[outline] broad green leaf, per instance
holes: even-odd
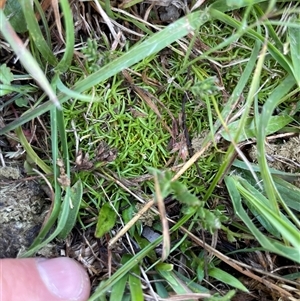
[[[226,272],[218,268],[214,267],[215,268],[210,268],[208,271],[209,276],[210,276],[222,282],[227,284],[244,292],[248,292],[248,290],[238,279]]]
[[[23,97],[19,97],[21,98],[17,98],[15,101],[15,104],[19,107],[27,107],[29,102],[28,99],[27,99]]]
[[[173,290],[177,295],[191,293],[191,292],[188,286],[191,282],[191,280],[186,281],[186,278],[182,278],[180,274],[173,271],[173,265],[170,264],[160,263],[155,267],[158,272],[169,284]],[[199,293],[206,294],[206,291],[201,289],[203,287],[199,286],[198,285],[196,291],[198,292]],[[209,292],[205,297],[210,297],[210,296]],[[199,287],[201,291],[197,291],[198,289]]]
[[[131,297],[131,301],[143,301],[144,299],[143,291],[142,286],[140,274],[140,269],[138,265],[136,265],[136,266],[132,268],[131,272],[129,275],[129,286]]]
[[[57,237],[59,233],[63,230],[67,220],[70,207],[70,187],[66,187],[65,196],[62,204],[60,214],[58,220],[57,226],[54,232],[50,235],[44,240],[40,240],[44,238],[44,236],[49,232],[44,230],[46,226],[44,227],[43,231],[44,232],[39,234],[39,237],[37,237],[33,244],[28,251],[19,255],[19,257],[25,258],[26,257],[32,257],[37,251]],[[56,216],[50,217],[52,222],[48,221],[47,224],[48,229],[51,224],[51,223],[56,221]],[[57,194],[56,193],[55,202],[55,203],[60,202],[61,202],[61,196]],[[60,192],[60,189],[56,191]],[[60,209],[58,206],[58,210]]]
[[[27,32],[27,28],[25,18],[20,4],[18,0],[7,0],[4,10],[4,12],[10,23],[16,32],[21,33]]]
[[[285,279],[287,279],[297,281],[298,278],[299,280],[300,276],[300,272],[296,272],[294,273],[288,274],[281,276]]]
[[[156,266],[156,270],[159,271],[166,271],[170,272],[173,271],[174,266],[173,265],[173,264],[162,263],[158,263]]]
[[[174,271],[170,271],[158,270],[159,274],[166,280],[176,294],[178,299],[179,301],[181,293],[183,295],[189,294],[192,292],[191,291],[186,283],[179,278]],[[211,297],[211,295],[209,293],[201,292],[202,296],[200,297],[205,298]]]
[[[7,95],[5,94],[12,93],[16,93],[27,96],[28,94],[33,93],[37,91],[37,89],[29,85],[24,85],[26,84],[21,85],[17,85],[11,84],[7,85],[3,84],[0,83],[0,96]],[[19,96],[17,94],[16,96],[12,98],[11,103]],[[7,105],[6,101],[5,104]]]
[[[252,4],[253,3],[249,3],[249,1],[242,0],[226,0],[226,4],[230,7],[242,7],[244,4],[244,6],[248,4]],[[250,1],[250,2],[254,2],[252,1]]]
[[[272,116],[269,121],[266,128],[266,135],[269,135],[274,133],[278,131],[288,124],[293,120],[293,118],[287,115],[283,115],[285,116]],[[248,140],[249,139],[257,137],[257,132],[254,118],[251,117],[247,118],[247,119],[242,132],[236,142],[237,143]],[[228,132],[224,130],[221,131],[221,135],[225,140],[230,141],[234,138],[239,129],[240,120],[238,120],[231,123],[227,126]]]
[[[135,213],[135,210],[133,205],[132,205],[127,208],[126,208],[121,212],[124,223],[126,224],[132,219]],[[136,225],[133,225],[129,230],[130,235],[133,236],[136,230]]]
[[[0,67],[0,82],[1,82],[6,85],[10,85],[10,84],[13,80],[13,75],[10,68],[9,67],[8,68],[6,64],[2,64]]]
[[[0,84],[0,96],[3,96],[13,92],[15,92],[14,86],[10,85]]]
[[[96,227],[95,236],[95,237],[100,238],[110,230],[112,229],[115,224],[116,220],[116,216],[117,217],[115,212],[111,207],[109,203],[105,203],[100,210]]]
[[[123,299],[124,294],[126,285],[128,278],[128,274],[126,274],[118,280],[115,285],[114,284],[111,291],[110,300],[111,301],[122,301]]]
[[[239,191],[246,201],[246,203],[248,207],[253,215],[267,231],[277,238],[281,238],[280,234],[275,226],[267,219],[264,216],[253,203],[254,202],[256,201],[266,205],[268,207],[272,206],[271,205],[268,199],[261,193],[252,186],[246,181],[243,181],[241,178],[242,184],[247,185],[247,189],[245,189],[239,185],[237,185],[237,187]]]
[[[67,220],[65,226],[58,236],[59,238],[64,239],[65,239],[72,230],[76,222],[79,211],[83,193],[83,186],[81,180],[79,180],[71,187],[70,194],[71,199],[73,207],[74,208],[70,208]]]
[[[299,211],[300,209],[300,201],[299,197],[300,193],[300,189],[288,182],[293,182],[300,178],[300,173],[293,173],[295,174],[279,171],[270,167],[271,176],[274,182],[275,188],[277,192],[278,200],[281,206],[283,211],[285,211],[295,226],[300,228],[300,221],[293,212],[292,209]],[[257,182],[249,172],[244,162],[237,160],[233,162],[234,167],[235,166],[243,169],[247,171],[241,171],[241,177],[254,187],[257,185]],[[250,164],[254,171],[260,171],[260,168],[256,165]],[[258,180],[261,181],[260,173],[257,173]],[[268,201],[264,203],[269,203],[269,199]]]

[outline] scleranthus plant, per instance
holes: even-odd
[[[99,269],[109,273],[104,275],[89,265],[91,275],[102,280],[89,299],[140,300],[148,298],[149,291],[153,298],[167,298],[175,294],[180,300],[205,298],[212,300],[230,300],[234,293],[229,287],[236,289],[238,294],[248,293],[250,288],[240,275],[244,274],[270,288],[275,297],[293,297],[286,284],[297,292],[298,285],[294,271],[300,259],[299,236],[299,189],[292,184],[298,176],[296,158],[283,158],[295,169],[279,170],[270,167],[268,149],[286,142],[292,136],[299,135],[299,76],[298,60],[300,53],[298,5],[290,1],[212,1],[208,3],[192,3],[199,10],[188,13],[192,7],[183,8],[185,16],[169,25],[153,24],[162,11],[159,7],[142,16],[132,15],[129,6],[137,15],[146,4],[138,1],[124,3],[116,9],[107,1],[95,11],[101,18],[86,24],[95,26],[84,44],[77,31],[73,22],[77,7],[65,0],[53,9],[63,15],[64,24],[55,16],[56,26],[49,26],[46,13],[38,2],[26,1],[20,4],[28,29],[29,45],[28,50],[9,25],[9,17],[0,8],[0,26],[2,34],[20,60],[28,82],[19,91],[13,83],[18,78],[13,69],[1,62],[2,74],[8,74],[1,81],[1,95],[7,97],[13,89],[18,96],[31,95],[28,108],[19,109],[19,117],[1,127],[0,134],[10,138],[13,131],[27,156],[26,162],[35,164],[51,191],[52,209],[33,245],[22,256],[32,256],[49,242],[68,237],[79,220],[78,231],[89,231],[88,247],[98,260],[99,246],[113,259]],[[22,126],[42,119],[48,132],[46,151],[35,146],[25,135]],[[278,272],[270,267],[282,264],[287,259],[292,269]],[[152,212],[152,226],[142,223],[148,209]],[[259,253],[261,258],[272,258],[273,262],[265,266],[253,255]],[[216,295],[211,288],[221,283],[228,285]],[[200,146],[195,147],[192,142],[197,135],[203,137]],[[250,157],[252,144],[256,145],[256,160]],[[127,42],[118,48],[118,39],[127,36]],[[74,52],[75,38],[83,45]],[[32,89],[34,79],[41,88]],[[15,102],[2,104],[2,110]],[[94,8],[89,1],[83,7]],[[256,261],[256,268],[246,263]],[[153,23],[145,21],[146,15]],[[241,251],[247,260],[241,259]],[[273,156],[271,160],[283,159]]]

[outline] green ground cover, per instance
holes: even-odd
[[[38,173],[42,182],[47,182],[52,193],[52,211],[38,236],[30,248],[19,256],[32,256],[50,242],[68,238],[75,230],[86,236],[94,255],[89,269],[94,285],[90,300],[139,300],[177,297],[181,300],[205,299],[210,300],[232,300],[247,294],[255,299],[258,295],[287,298],[297,297],[300,261],[299,212],[300,141],[299,136],[300,38],[299,5],[297,1],[210,1],[193,10],[194,2],[177,9],[182,18],[162,23],[161,7],[134,1],[123,3],[118,6],[108,1],[75,3],[62,0],[59,7],[45,8],[38,2],[9,0],[0,12],[1,44],[0,89],[3,124],[0,129],[3,139],[14,137],[21,145],[26,154],[22,159],[28,175]],[[96,268],[99,241],[112,261],[102,268]],[[17,68],[12,65],[11,51],[18,56],[20,63]],[[20,27],[19,20],[26,20],[27,28]],[[282,288],[282,284],[287,284],[295,289]],[[254,287],[245,278],[256,281]],[[34,134],[40,139],[27,139]],[[286,265],[280,272],[273,271]],[[97,238],[98,245],[91,247]],[[34,123],[38,128],[33,132]],[[23,44],[28,37],[28,45]]]

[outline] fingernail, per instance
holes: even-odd
[[[62,258],[48,259],[37,259],[37,265],[41,278],[45,285],[52,294],[64,300],[78,300],[81,298],[83,291],[83,287],[86,282],[86,275],[84,270],[73,260],[69,258]]]

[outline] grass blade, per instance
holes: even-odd
[[[265,38],[262,35],[251,28],[246,28],[242,31],[241,28],[244,28],[242,23],[219,11],[218,10],[210,9],[211,17],[221,21],[233,27],[237,30],[241,32],[241,34],[239,35],[245,34],[251,37],[256,40],[263,42],[264,42]],[[274,58],[289,74],[293,72],[292,71],[290,63],[281,51],[274,46],[274,45],[269,42],[267,42],[267,46],[270,53]]]
[[[226,128],[225,122],[224,122],[230,113],[234,105],[239,98],[243,91],[255,67],[256,61],[259,53],[260,43],[261,42],[257,42],[254,48],[251,56],[241,77],[238,84],[235,88],[228,102],[222,111],[219,115],[219,117],[214,126],[215,132],[223,123],[224,128]],[[223,163],[221,165],[216,176],[214,178],[205,195],[203,199],[204,203],[211,195],[217,184],[223,176],[227,168],[231,158],[234,154],[234,146],[230,145],[224,157]],[[214,105],[218,113],[218,105],[215,103]],[[240,120],[240,124],[243,128],[244,124]],[[236,138],[239,134],[237,131]]]
[[[254,224],[249,217],[243,207],[240,193],[237,188],[239,186],[239,182],[237,181],[236,177],[231,176],[227,176],[225,179],[225,183],[227,187],[229,193],[236,213],[241,219],[252,233],[257,239],[262,246],[264,248],[269,251],[290,259],[295,262],[300,263],[300,250],[299,246],[296,248],[286,246],[274,240],[271,240],[261,233]]]
[[[117,283],[112,287],[110,298],[110,301],[122,301],[124,296],[126,284],[128,279],[128,275],[124,275],[126,276],[121,277]]]
[[[39,157],[28,142],[23,132],[21,127],[19,127],[16,129],[16,133],[19,139],[21,144],[26,152],[27,156],[29,157],[31,162],[33,162],[46,174],[50,174],[52,173],[52,169],[42,160]]]
[[[186,35],[190,32],[209,20],[209,16],[208,12],[199,11],[190,14],[178,20],[165,28],[161,31],[154,34],[139,44],[133,47],[120,57],[100,69],[83,80],[78,82],[73,86],[73,90],[78,93],[81,93],[104,81],[114,75],[138,62],[146,57],[151,55],[161,50],[170,44]],[[49,101],[47,101],[39,107],[29,111],[27,113],[0,130],[0,135],[1,135],[13,129],[50,110],[53,104]],[[71,96],[69,95],[63,96],[59,94],[59,100],[60,104],[66,102]],[[0,10],[0,21],[2,16]],[[15,52],[19,53],[17,47]],[[162,43],[157,43],[158,39]],[[7,27],[5,27],[4,33]]]
[[[279,131],[281,129],[292,121],[293,121],[293,118],[287,115],[283,115],[281,116],[271,116],[266,129],[266,135],[269,135]],[[236,142],[238,143],[256,137],[256,131],[257,131],[254,118],[250,117],[247,117],[242,133],[239,134],[237,139]],[[221,131],[221,134],[224,139],[230,141],[230,136],[233,137],[237,137],[237,134],[240,130],[239,124],[240,120],[238,120],[231,123],[227,126],[228,132],[229,130],[230,135],[224,130]]]
[[[140,270],[138,265],[136,265],[136,266],[132,268],[131,272],[129,275],[129,287],[132,301],[142,301],[144,300],[142,286],[140,275]]]
[[[96,238],[100,238],[104,235],[110,230],[112,229],[116,222],[117,215],[116,214],[114,210],[112,209],[110,204],[109,203],[105,203],[101,208],[98,217],[98,219],[95,232],[95,236]]]
[[[58,108],[60,105],[55,94],[46,77],[36,61],[31,54],[26,48],[22,41],[17,35],[7,20],[4,14],[2,9],[0,9],[0,31],[11,47],[19,58],[22,64],[27,71],[36,81],[46,93],[50,97],[49,105],[49,109],[54,103]],[[14,128],[21,125],[20,119],[23,117],[19,117],[21,118],[14,121],[15,125]],[[1,131],[0,136],[6,132],[3,127]],[[26,119],[28,121],[33,118]],[[39,114],[34,117],[41,115]]]
[[[67,222],[70,210],[70,207],[72,207],[71,190],[69,186],[64,187],[65,193],[64,200],[61,206],[61,187],[58,182],[58,178],[62,175],[62,172],[58,173],[58,169],[55,163],[54,170],[54,175],[55,197],[53,201],[53,209],[49,218],[46,224],[28,251],[20,255],[20,257],[29,257],[36,253],[40,248],[44,246],[51,241],[61,233],[65,227]],[[54,108],[51,111],[52,155],[53,162],[57,163],[58,159],[58,132],[60,132],[62,142],[63,154],[65,161],[66,172],[66,176],[70,179],[70,166],[69,159],[68,148],[66,140],[63,120],[62,116],[62,112]],[[54,232],[50,235],[44,240],[43,240],[46,235],[50,229],[57,219],[58,218],[57,226]]]
[[[57,60],[49,46],[45,40],[44,36],[41,31],[41,30],[34,13],[32,4],[30,0],[24,0],[20,1],[26,21],[28,30],[36,48],[42,55],[45,61],[54,66],[57,64]]]
[[[76,222],[80,207],[83,193],[83,186],[81,180],[78,180],[71,188],[70,196],[72,201],[73,207],[69,211],[68,217],[65,225],[61,232],[59,233],[58,238],[62,239],[66,238],[73,228]]]
[[[300,67],[299,63],[300,59],[300,38],[299,29],[290,26],[288,30],[290,43],[290,48],[292,63],[292,68],[293,74],[297,83],[298,87],[300,87]],[[295,16],[293,16],[290,21],[294,22],[292,23],[300,24],[300,19]]]
[[[190,291],[184,283],[174,274],[173,270],[173,266],[171,264],[167,264],[161,263],[156,266],[156,269],[161,276],[167,281],[172,288],[176,294],[183,294],[190,293]]]
[[[257,158],[259,165],[262,178],[264,182],[264,187],[269,200],[270,200],[272,208],[275,212],[279,213],[278,205],[276,199],[276,192],[274,184],[268,166],[267,160],[265,155],[265,145],[266,129],[270,121],[272,115],[276,107],[281,103],[282,99],[291,89],[295,85],[295,81],[294,76],[290,75],[282,81],[276,88],[269,97],[263,107],[261,115],[256,115],[258,120],[257,123],[257,146],[258,154]]]
[[[236,278],[228,273],[218,268],[214,267],[208,270],[208,275],[218,280],[240,290],[244,292],[249,292],[247,288]]]
[[[94,293],[89,299],[88,301],[95,301],[106,292],[114,285],[119,281],[120,277],[122,277],[128,273],[132,268],[146,256],[147,256],[149,251],[153,250],[159,244],[162,242],[162,236],[156,239],[156,240],[149,244],[133,257],[128,261],[120,268],[109,278],[104,282],[101,283]],[[192,214],[183,216],[170,230],[170,234],[179,229],[183,224],[189,220],[194,213]]]
[[[267,0],[253,0],[249,2],[250,1],[236,1],[230,0],[226,1],[222,0],[217,0],[216,2],[215,0],[211,7],[222,12],[230,11],[248,6],[250,4],[254,4],[262,2],[264,2]]]
[[[299,230],[285,219],[285,216],[282,214],[278,215],[272,210],[270,205],[270,201],[267,199],[257,190],[244,179],[240,178],[239,181],[246,189],[242,189],[239,185],[240,189],[239,190],[244,198],[247,199],[251,206],[254,206],[258,213],[268,222],[281,233],[281,235],[287,239],[295,248],[299,246]]]
[[[69,2],[69,1],[65,0],[61,0],[60,3],[63,15],[64,15],[65,29],[66,37],[65,35],[66,43],[66,48],[64,52],[64,54],[61,60],[55,68],[55,70],[56,70],[61,73],[66,72],[68,68],[69,68],[73,58],[74,45],[75,41],[75,35],[74,30],[73,17]]]

